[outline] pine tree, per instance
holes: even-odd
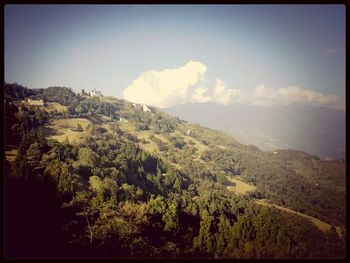
[[[209,213],[206,209],[204,209],[201,216],[200,229],[199,234],[198,236],[194,238],[194,248],[199,250],[203,252],[212,253],[214,250],[212,232],[211,234],[211,229],[214,218]]]

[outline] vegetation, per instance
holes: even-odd
[[[19,258],[42,257],[172,258],[345,258],[345,235],[337,235],[335,225],[345,230],[345,172],[339,163],[323,162],[315,157],[291,151],[281,151],[276,155],[261,151],[255,147],[242,145],[226,134],[184,122],[150,107],[151,112],[144,112],[141,107],[122,100],[75,95],[70,89],[58,87],[32,91],[16,84],[5,84],[5,145],[12,157],[5,160],[5,256]],[[318,218],[333,225],[329,231],[322,231],[306,218],[274,207],[262,206],[254,201],[259,198],[266,198],[272,202]],[[43,108],[23,104],[21,100],[29,97],[59,103],[67,107],[66,112],[48,111]],[[250,193],[236,194],[228,189],[240,184],[244,186],[251,184]],[[73,141],[71,134],[66,134],[67,128],[83,137]],[[56,132],[62,132],[65,139],[58,139]],[[324,186],[324,182],[338,182],[334,184]]]

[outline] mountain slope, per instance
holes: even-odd
[[[77,95],[65,88],[59,88],[17,92],[18,87],[7,84],[5,107],[6,118],[5,145],[8,149],[9,157],[5,163],[6,179],[6,223],[9,227],[4,239],[8,244],[6,253],[11,256],[28,257],[42,257],[41,246],[45,247],[45,256],[69,257],[183,257],[254,258],[285,258],[342,257],[344,253],[344,239],[338,236],[335,230],[323,232],[306,219],[274,208],[263,207],[255,203],[256,199],[266,198],[272,202],[320,219],[345,230],[345,163],[324,161],[303,152],[291,151],[263,152],[256,147],[243,145],[227,134],[186,122],[162,112],[152,106],[148,112],[140,105],[109,97],[91,97],[84,94]],[[254,186],[256,190],[240,196],[229,190],[236,178]],[[40,200],[51,200],[54,218],[46,214]],[[35,209],[30,222],[23,221],[20,212]],[[50,233],[60,233],[58,241],[46,242]],[[42,222],[46,219],[52,223],[45,226],[45,234],[40,231]],[[45,103],[39,103],[23,99],[42,99]],[[13,236],[22,236],[17,246]],[[47,101],[57,103],[55,111]],[[31,188],[52,190],[31,192]],[[24,199],[16,197],[19,188]],[[32,94],[27,97],[17,94]]]

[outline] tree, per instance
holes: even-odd
[[[173,190],[178,193],[181,193],[182,187],[182,181],[181,177],[177,176],[176,177],[175,181],[173,185]]]
[[[61,167],[58,184],[58,190],[62,193],[69,193],[73,192],[73,180],[68,167],[66,163],[63,163]]]
[[[98,207],[94,206],[93,203],[91,192],[79,191],[73,196],[72,200],[68,203],[63,204],[63,208],[68,208],[72,207],[77,209],[76,215],[79,217],[83,217],[85,220],[86,229],[84,225],[84,227],[86,231],[87,237],[91,246],[94,240],[96,229],[95,224],[96,218],[95,214],[96,215],[98,211]],[[85,236],[85,232],[83,235]]]
[[[27,156],[20,153],[19,152],[15,160],[14,166],[14,175],[19,177],[22,178],[29,178],[31,174],[31,170],[29,165],[28,162]]]
[[[232,244],[230,244],[230,240],[231,226],[229,221],[223,213],[220,216],[218,227],[218,231],[216,237],[216,255],[220,257],[229,257]]]
[[[215,219],[209,213],[206,209],[204,209],[201,215],[200,229],[199,234],[198,236],[194,238],[194,248],[207,253],[211,253],[214,251],[213,238],[211,230],[213,221]]]
[[[177,205],[172,203],[172,204],[169,205],[166,211],[162,217],[162,218],[165,223],[164,230],[166,231],[170,231],[174,233],[176,233],[177,232],[179,228],[179,224],[178,211]]]
[[[28,151],[27,150],[27,155],[28,163],[33,164],[38,164],[40,162],[42,153],[39,144],[37,142],[30,144]]]
[[[98,158],[96,154],[89,148],[85,147],[78,150],[78,159],[80,164],[92,168],[96,166]]]
[[[105,197],[107,198],[114,199],[116,202],[117,186],[117,182],[111,178],[109,177],[105,177],[103,180],[103,187],[105,190]]]
[[[121,195],[119,195],[122,200],[127,201],[129,200],[134,201],[134,197],[136,192],[135,186],[125,183],[120,187],[121,193]]]
[[[34,111],[36,112],[35,113],[34,120],[33,121],[36,127],[39,126],[43,125],[47,120],[47,116],[46,112],[39,109],[38,109]]]
[[[68,108],[68,113],[70,116],[74,116],[76,112],[75,110],[75,106],[73,105],[69,105]]]
[[[137,187],[137,190],[135,194],[135,199],[137,200],[144,201],[145,196],[144,193],[143,189],[139,187]]]
[[[94,193],[95,192],[99,197],[103,198],[104,193],[104,189],[102,180],[97,176],[91,176],[89,179],[89,183]]]
[[[56,159],[52,160],[49,160],[45,162],[45,167],[44,174],[52,179],[57,183],[59,180],[59,179],[61,172],[62,163],[60,160]],[[44,160],[44,157],[43,158]],[[46,157],[45,158],[46,160]]]
[[[79,114],[86,112],[86,110],[80,102],[76,108],[75,107],[75,111],[78,115]]]
[[[167,205],[163,196],[158,195],[156,198],[151,198],[149,202],[148,201],[148,206],[152,212],[158,213],[162,215],[163,214],[166,212],[167,206]]]

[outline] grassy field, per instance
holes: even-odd
[[[165,143],[170,143],[166,137],[161,134],[156,134],[151,130],[149,130],[137,131],[134,124],[130,122],[119,122],[119,127],[124,131],[129,132],[135,135],[139,140],[143,140],[143,138],[146,142],[147,143],[140,142],[139,145],[141,148],[151,153],[156,152],[160,155],[160,152],[158,146],[154,141],[149,138],[150,135],[154,135],[157,138],[161,140]],[[169,160],[168,161],[178,169],[180,170],[182,168],[180,164],[174,163]],[[176,133],[170,133],[173,135]]]
[[[148,130],[142,131],[137,131],[135,126],[133,123],[129,122],[119,122],[119,127],[124,131],[129,132],[135,135],[140,140],[144,139],[147,143],[139,143],[139,146],[147,151],[151,152],[158,151],[159,153],[158,145],[157,147],[156,143],[149,139],[149,136],[152,134],[156,136],[153,132],[153,131]]]
[[[72,143],[76,144],[82,142],[87,133],[89,132],[87,128],[89,124],[91,124],[92,123],[88,120],[83,118],[72,118],[68,119],[63,119],[55,120],[51,125],[47,126],[47,127],[52,129],[53,131],[49,137],[49,139],[54,139],[60,142],[64,142],[68,137],[69,142]],[[73,131],[72,129],[76,128],[78,123],[79,124],[80,124],[84,131],[82,132]]]
[[[59,103],[55,102],[46,102],[47,106],[46,106],[43,108],[47,111],[52,111],[56,110],[60,112],[64,112],[67,111],[67,107]]]
[[[135,132],[136,130],[135,125],[130,122],[118,122],[120,128],[125,131],[130,132]]]
[[[146,143],[141,142],[139,145],[144,149],[150,152],[154,152],[155,151],[159,152],[159,150],[157,144],[148,137],[151,135],[155,135],[155,137],[159,138],[159,136],[157,136],[151,131],[147,130],[145,131],[138,131],[132,132],[141,140],[145,140]]]
[[[179,132],[180,131],[176,131],[172,134],[184,137],[184,139],[185,141],[188,145],[190,140],[191,141],[194,143],[194,147],[197,149],[198,153],[198,160],[200,155],[201,157],[201,154],[209,149],[209,147],[203,144],[203,143],[196,139],[192,137]]]
[[[32,105],[39,106],[43,105],[43,101],[41,100],[34,100],[28,99],[28,101],[24,102],[26,105]]]
[[[119,127],[123,130],[131,133],[137,136],[140,140],[145,139],[148,143],[144,144],[143,142],[141,145],[143,148],[151,152],[156,151],[158,151],[158,145],[148,138],[150,137],[148,136],[152,135],[161,140],[165,143],[170,143],[168,139],[164,136],[161,134],[155,134],[152,130],[137,131],[134,124],[130,122],[119,122]],[[210,148],[194,138],[191,137],[183,134],[178,131],[174,132],[170,133],[170,135],[175,136],[179,136],[183,137],[186,143],[189,144],[190,139],[194,144],[193,147],[197,148],[196,159],[200,160],[199,159],[200,155],[205,151],[209,149]]]
[[[244,195],[248,194],[248,193],[256,190],[256,187],[248,184],[244,182],[239,180],[240,179],[232,178],[227,176],[227,179],[232,182],[235,183],[235,186],[227,186],[228,190],[235,192],[237,194]]]
[[[324,232],[330,231],[331,225],[324,222],[314,217],[295,211],[291,209],[280,206],[273,204],[269,203],[267,200],[261,199],[259,200],[255,200],[256,203],[264,206],[273,207],[289,213],[295,214],[305,218],[309,220],[313,223],[321,230]],[[336,227],[336,230],[339,236],[341,236],[341,232],[340,227]]]
[[[59,103],[55,102],[46,102],[45,105],[42,105],[42,102],[39,100],[31,100],[30,103],[26,102],[24,102],[24,105],[35,105],[40,107],[40,109],[44,110],[49,112],[52,111],[56,110],[60,112],[64,112],[67,111],[67,106],[65,106]]]

